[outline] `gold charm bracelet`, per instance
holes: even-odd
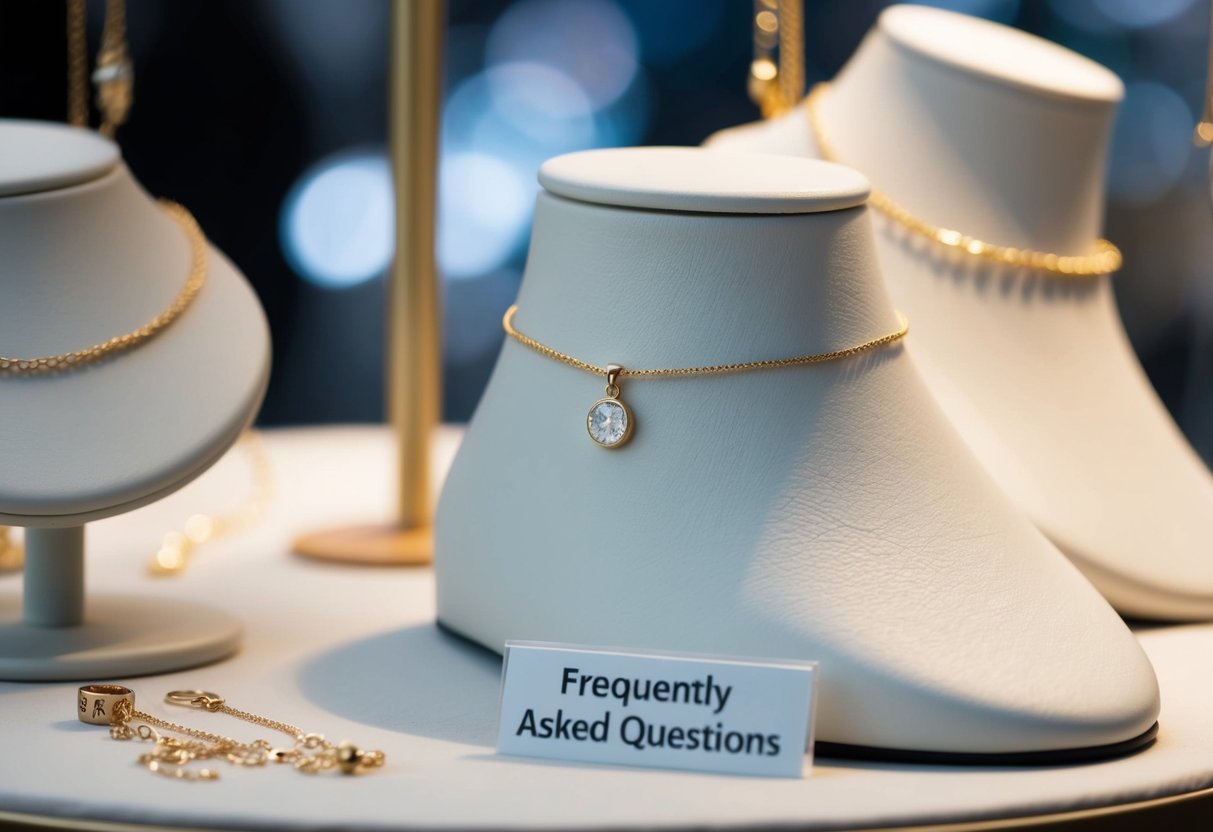
[[[0,355],[0,378],[8,376],[30,376],[74,370],[100,361],[115,354],[136,348],[157,335],[176,321],[188,308],[202,289],[207,276],[208,254],[206,240],[194,218],[184,207],[172,202],[162,201],[161,206],[186,234],[191,246],[191,265],[184,286],[168,307],[147,323],[135,330],[112,338],[102,343],[58,355],[29,358],[11,358]]]
[[[964,234],[956,230],[934,225],[918,217],[885,194],[873,187],[868,202],[872,207],[912,232],[944,247],[968,253],[1009,267],[1033,269],[1063,276],[1090,277],[1114,273],[1122,266],[1123,258],[1118,246],[1105,239],[1096,239],[1093,252],[1085,255],[1064,255],[991,243]],[[837,152],[825,134],[818,113],[818,104],[828,87],[827,83],[818,83],[809,93],[805,105],[811,131],[822,157],[827,161],[840,162]]]
[[[178,724],[135,709],[134,690],[115,684],[90,684],[78,688],[77,705],[79,721],[96,725],[107,725],[112,738],[118,740],[142,740],[154,744],[151,751],[140,755],[139,762],[151,772],[174,779],[189,780],[215,780],[220,776],[211,768],[189,769],[189,764],[197,761],[220,760],[239,767],[260,767],[271,763],[288,764],[301,773],[314,774],[334,770],[347,774],[355,774],[384,766],[386,755],[381,751],[360,749],[348,741],[335,745],[319,734],[305,733],[296,726],[232,708],[217,694],[196,690],[172,691],[165,696],[166,703],[220,713],[288,735],[294,740],[291,748],[276,748],[265,739],[247,742]],[[172,738],[162,731],[180,735]]]
[[[587,415],[587,431],[594,442],[603,448],[619,448],[631,438],[634,426],[633,412],[620,398],[619,379],[626,378],[689,377],[786,368],[826,362],[846,358],[897,342],[908,334],[909,325],[904,316],[898,313],[902,325],[898,330],[851,347],[828,352],[808,354],[786,358],[682,368],[628,369],[614,363],[604,367],[585,362],[542,343],[516,329],[512,323],[518,305],[512,305],[503,316],[503,328],[506,334],[523,345],[546,357],[583,371],[606,377],[606,396],[593,403]]]

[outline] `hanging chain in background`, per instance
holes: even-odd
[[[100,133],[110,138],[127,119],[133,100],[133,68],[127,44],[124,0],[107,0],[105,18],[92,82],[96,88],[96,103],[101,116]],[[87,0],[66,0],[67,17],[68,89],[68,122],[74,126],[86,127],[89,121],[87,55]]]
[[[753,57],[750,70],[749,93],[764,118],[771,118],[786,112],[799,103],[803,96],[805,84],[804,55],[803,0],[754,0],[753,39]],[[774,57],[778,51],[778,64]]]
[[[80,128],[88,125],[87,73],[86,4],[85,0],[67,0],[67,62],[68,98],[67,119],[69,124]]]
[[[1203,115],[1194,130],[1193,141],[1197,147],[1206,147],[1213,143],[1213,9],[1210,9],[1210,29],[1208,47],[1207,79]]]

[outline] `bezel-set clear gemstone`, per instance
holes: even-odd
[[[609,448],[616,447],[624,443],[630,435],[632,418],[629,410],[620,400],[607,398],[598,401],[591,407],[587,416],[587,427],[590,437],[601,446]]]

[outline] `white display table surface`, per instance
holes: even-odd
[[[818,761],[803,781],[733,777],[500,758],[494,754],[500,659],[436,629],[431,570],[351,567],[302,560],[288,553],[294,535],[319,528],[388,519],[393,483],[391,439],[384,428],[367,428],[269,431],[265,443],[278,488],[267,515],[255,528],[201,547],[185,575],[153,579],[144,567],[163,535],[195,512],[222,513],[235,507],[251,487],[247,463],[237,451],[186,489],[155,505],[89,527],[89,590],[197,599],[225,609],[247,622],[244,651],[222,664],[171,675],[120,681],[136,689],[142,708],[214,732],[250,739],[267,732],[228,718],[159,704],[170,688],[203,688],[224,695],[232,705],[387,752],[387,768],[361,777],[305,776],[285,767],[242,771],[223,765],[218,783],[185,783],[154,776],[134,763],[141,746],[111,741],[105,730],[79,724],[74,711],[75,684],[0,683],[0,822],[34,816],[211,828],[361,828],[368,829],[771,826],[822,829],[949,823],[1040,815],[1118,805],[1209,789],[1213,777],[1213,625],[1143,629],[1140,639],[1157,669],[1163,697],[1160,739],[1145,753],[1099,764],[1046,768],[961,768]],[[19,574],[0,575],[0,602],[9,603],[21,591]],[[438,455],[448,458],[459,435],[445,432]]]

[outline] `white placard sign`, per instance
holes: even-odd
[[[503,672],[498,743],[498,753],[592,762],[770,776],[801,777],[811,762],[813,711],[817,672],[816,662],[746,659],[599,648],[536,642],[507,642]]]

